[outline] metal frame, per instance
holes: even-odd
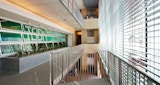
[[[8,20],[13,22],[20,23],[22,31],[13,30],[2,28],[1,23],[0,21],[0,32],[11,33],[21,34],[21,37],[22,41],[17,41],[19,42],[15,41],[2,41],[0,37],[0,45],[5,45],[12,44],[12,45],[16,44],[20,44],[21,45],[21,49],[22,49],[22,45],[25,44],[31,44],[35,43],[36,44],[36,48],[38,49],[37,45],[39,44],[37,43],[45,43],[46,46],[48,44],[46,43],[51,43],[51,41],[45,41],[39,42],[37,36],[40,35],[41,36],[48,36],[46,33],[45,35],[44,34],[40,34],[38,33],[39,31],[38,32],[39,28],[38,26],[31,25],[27,25],[29,24],[24,23],[9,19],[1,17],[0,16],[1,19]],[[22,25],[26,25],[36,27],[33,29],[37,29],[37,33],[32,33],[34,32],[30,33],[32,32],[24,32],[24,26]],[[29,38],[29,35],[35,35],[36,37],[36,41],[24,41],[24,37],[23,34],[27,34]],[[50,36],[55,37],[59,37],[60,39],[61,35],[60,37],[59,34],[61,32],[58,32],[57,36],[51,35],[48,35]],[[53,44],[55,41],[52,41]]]
[[[60,84],[69,82],[80,81],[92,79],[102,78],[106,77],[105,65],[103,65],[104,61],[101,61],[104,59],[101,59],[99,54],[97,53],[99,52],[95,52],[83,53],[83,45],[78,45],[80,46],[76,46],[68,48],[68,49],[55,52],[51,53],[50,56],[50,85]],[[89,57],[89,61],[94,61],[89,63],[88,63],[86,67],[83,67],[82,68],[82,63],[84,63],[82,59],[83,58],[88,59],[88,55]],[[97,65],[99,65],[99,69],[98,69],[101,74],[101,76],[98,76],[97,71]],[[102,53],[102,56],[106,56],[107,55],[103,54],[107,52]],[[83,68],[83,70],[81,69]],[[73,70],[73,74],[72,72]],[[89,65],[91,66],[88,66]]]
[[[142,71],[141,71],[136,67],[128,62],[120,58],[112,53],[108,51],[109,65],[109,77],[113,80],[115,85],[131,85],[129,84],[134,85],[160,85],[160,82],[155,80],[155,79],[152,78],[148,75]],[[118,75],[114,75],[114,77],[118,77],[119,76],[119,83],[116,83],[116,80],[113,79],[113,74],[118,74]],[[116,61],[115,60],[116,58],[119,62],[119,64],[118,69],[115,65],[114,67]],[[119,71],[115,71],[117,70],[119,69]],[[127,70],[127,74],[126,72]]]

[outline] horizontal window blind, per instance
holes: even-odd
[[[112,8],[106,11],[111,12],[107,14],[109,15],[107,16],[112,17],[107,24],[109,25],[110,29],[112,29],[112,35],[111,33],[112,38],[108,41],[112,41],[111,48],[110,50],[116,55],[123,58],[123,59],[127,61],[131,64],[135,66],[148,75],[158,81],[160,80],[160,0],[112,0],[114,1],[110,2],[110,8]]]

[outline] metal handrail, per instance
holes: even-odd
[[[134,62],[132,61],[127,61],[115,55],[111,52],[108,51],[108,63],[109,75],[110,79],[112,82],[113,83],[117,85],[122,85],[127,84],[127,85],[129,84],[136,85],[134,84],[139,85],[160,85],[160,82],[155,80],[155,79],[152,78],[147,74],[139,69],[134,65],[128,62]],[[126,74],[123,74],[124,73]],[[117,79],[114,79],[115,78]]]
[[[50,85],[58,84],[60,81],[64,81],[63,78],[67,73],[73,66],[78,60],[82,56],[83,50],[83,49],[82,45],[77,46],[71,47],[69,48],[64,50],[53,52],[50,54]]]

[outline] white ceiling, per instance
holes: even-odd
[[[66,8],[64,6],[60,1],[61,0],[7,0],[7,1],[12,3],[33,13],[51,21],[58,24],[59,25],[63,26],[65,28],[73,30],[73,29],[77,30],[81,30],[82,28],[79,24]]]

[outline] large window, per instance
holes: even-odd
[[[160,68],[160,0],[113,0],[115,1],[111,1],[108,7],[107,11],[108,15],[105,15],[108,22],[106,23],[105,23],[107,28],[111,29],[111,31],[108,31],[109,36],[113,37],[107,41],[111,41],[111,43],[108,48],[111,48],[110,51],[116,55],[122,58],[138,68],[142,71],[147,73],[148,75],[157,80],[159,80],[160,78]]]
[[[29,54],[29,52],[33,51],[31,44],[25,44],[24,43],[23,48],[24,53]]]
[[[23,25],[24,27],[24,32],[28,32],[37,33],[37,31],[36,27],[31,26],[27,25]]]
[[[8,54],[20,51],[21,50],[21,46],[19,45],[1,45],[0,48],[1,46],[2,56],[4,54]]]
[[[48,35],[47,40],[48,41],[53,41],[53,37],[49,37]]]
[[[2,27],[3,28],[15,30],[21,30],[19,31],[23,30],[21,28],[21,24],[18,23],[5,20],[1,19],[3,20],[0,20]]]
[[[0,19],[0,43],[1,41],[0,46],[1,52],[0,54],[4,57],[15,54],[21,52],[24,54],[30,54],[30,52],[34,52],[34,54],[37,50],[39,52],[46,51],[48,49],[52,49],[54,45],[54,43],[62,43],[67,42],[66,34],[50,30],[46,30],[46,28],[43,28],[30,25],[24,24],[19,23],[10,21],[4,19]],[[57,47],[58,49],[58,46]]]
[[[14,52],[12,46],[11,45],[7,45],[6,47],[6,45],[2,45],[1,48],[2,54],[6,54],[13,53]]]
[[[0,32],[2,41],[22,41],[21,34],[12,33],[8,33]]]
[[[146,15],[147,19],[146,18],[147,26],[147,36],[146,34],[147,40],[147,45],[146,49],[147,47],[146,53],[147,51],[147,64],[150,64],[146,67],[148,67],[149,70],[150,68],[150,72],[151,71],[150,73],[148,70],[148,74],[152,76],[152,77],[156,79],[160,79],[160,78],[155,75],[151,73],[152,72],[157,73],[155,74],[160,74],[160,0],[150,0],[146,3],[147,7],[146,9],[147,13]]]

